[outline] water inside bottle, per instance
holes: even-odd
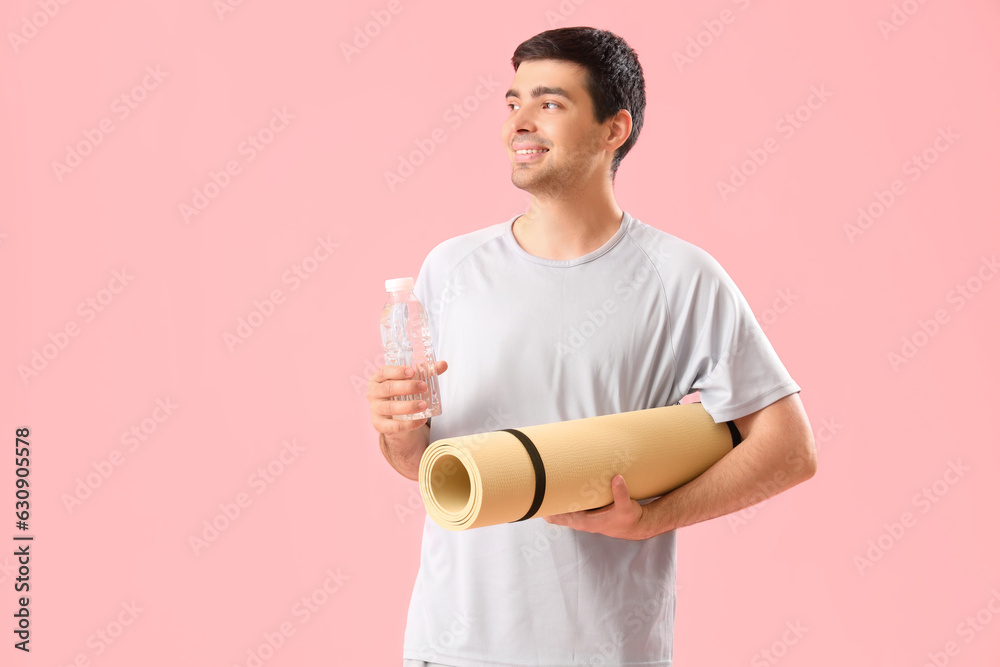
[[[396,401],[426,401],[427,407],[424,411],[402,415],[392,415],[395,420],[417,420],[439,415],[441,411],[440,393],[426,312],[413,297],[408,301],[389,302],[382,323],[382,336],[385,353],[385,363],[389,365],[410,366],[415,370],[412,380],[422,380],[427,383],[427,390],[422,393],[391,397]],[[411,311],[410,306],[415,304],[416,308]],[[416,341],[416,350],[411,342]]]

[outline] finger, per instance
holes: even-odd
[[[366,398],[370,401],[374,399],[383,398],[386,396],[383,389],[386,383],[393,381],[405,381],[413,375],[413,369],[408,366],[383,365],[379,367],[369,380],[366,392]]]
[[[601,515],[613,511],[616,507],[618,502],[616,498],[612,503],[597,508],[586,510],[586,516],[592,516]]]
[[[387,418],[380,420],[378,431],[386,435],[390,435],[403,432],[414,430],[424,425],[428,419],[422,418],[418,420],[398,420]]]
[[[615,505],[622,504],[620,503],[628,504],[630,500],[628,489],[623,476],[621,475],[616,475],[612,481],[612,491]]]
[[[405,415],[417,413],[426,410],[427,406],[427,402],[419,399],[408,401],[396,401],[390,400],[378,401],[373,404],[372,410],[374,415],[385,417],[390,417],[393,415]]]
[[[448,363],[442,360],[438,360],[435,365],[436,373],[439,375],[445,372],[448,368]]]
[[[387,434],[396,433],[412,430],[424,425],[429,420],[425,417],[414,419],[396,419],[391,416],[383,415],[373,415],[372,422],[377,431]],[[405,411],[401,414],[412,414],[416,411]]]
[[[369,384],[366,394],[366,398],[370,401],[382,399],[388,399],[394,396],[405,396],[421,394],[427,390],[427,385],[425,381],[418,379],[410,380],[387,380],[377,383],[373,381]]]
[[[399,380],[406,379],[413,376],[414,372],[413,368],[409,366],[391,365],[382,365],[377,369],[375,374],[371,378],[372,382],[379,383],[389,380]]]
[[[427,383],[422,380],[390,380],[377,385],[374,396],[378,398],[388,399],[395,396],[409,396],[422,394],[427,391]]]

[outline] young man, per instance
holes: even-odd
[[[511,162],[513,184],[533,195],[527,214],[444,241],[427,254],[414,290],[424,304],[440,303],[430,312],[444,411],[431,421],[393,421],[391,414],[418,412],[420,404],[390,401],[390,396],[417,393],[423,388],[403,367],[382,366],[369,384],[370,410],[384,456],[405,477],[416,480],[421,453],[433,439],[672,405],[694,390],[716,422],[734,421],[745,441],[697,479],[656,500],[633,501],[621,475],[610,480],[614,503],[604,508],[453,533],[426,519],[418,574],[411,599],[404,643],[404,665],[618,665],[671,666],[675,601],[675,529],[742,509],[813,476],[816,463],[811,429],[792,381],[729,275],[703,250],[635,219],[617,206],[612,187],[618,165],[639,136],[645,105],[644,77],[635,52],[617,35],[592,28],[575,27],[547,31],[519,45],[512,60],[515,71],[501,137]]]

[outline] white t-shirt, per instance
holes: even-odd
[[[748,415],[799,389],[782,364],[733,281],[708,252],[631,217],[626,211],[619,229],[600,249],[571,260],[559,261],[532,256],[519,246],[512,233],[513,219],[441,242],[426,256],[414,292],[429,312],[436,358],[450,364],[440,379],[442,414],[431,419],[431,440],[671,405],[694,391],[717,423]],[[623,540],[549,524],[542,518],[452,533],[425,517],[420,564],[410,603],[404,641],[403,657],[463,667],[486,665],[616,665],[671,666],[675,604],[675,532],[640,541]]]

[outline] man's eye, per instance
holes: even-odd
[[[552,105],[557,108],[559,107],[558,103],[552,102],[551,101],[543,103],[543,107],[547,106],[548,105]],[[515,109],[513,108],[519,106],[515,103],[508,103],[507,105],[508,109],[513,110]]]

